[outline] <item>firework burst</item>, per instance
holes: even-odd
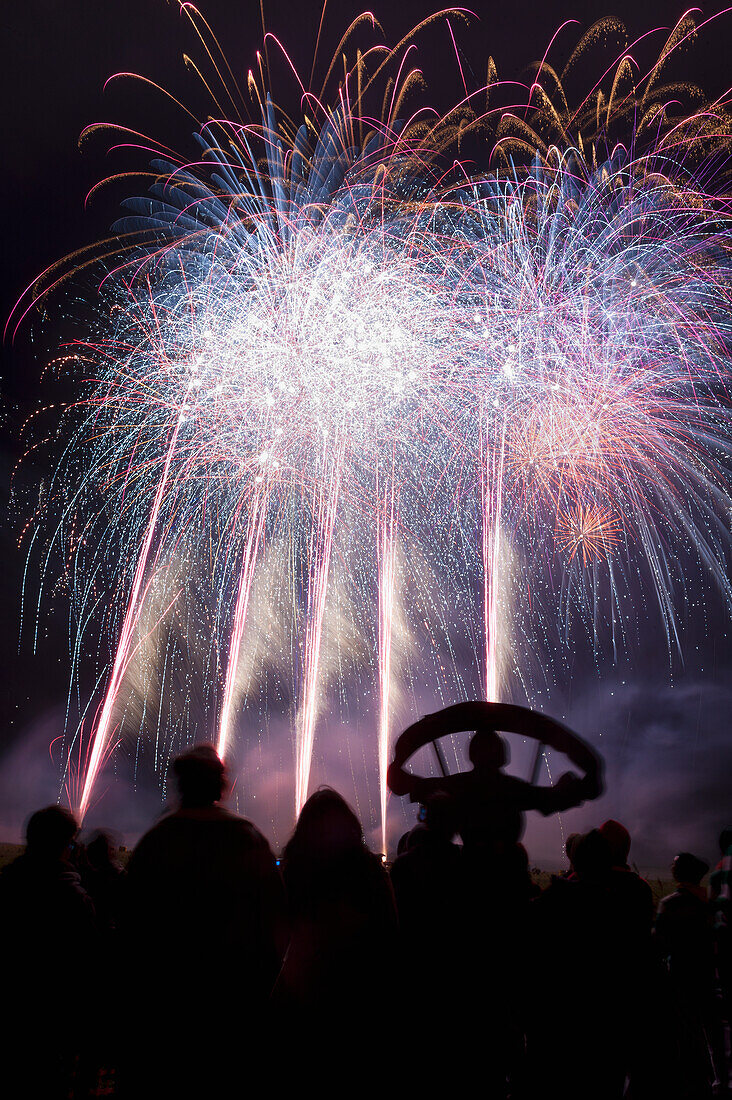
[[[659,68],[639,88],[626,83],[627,64],[618,62],[610,97],[570,112],[546,63],[539,66],[523,119],[498,108],[493,119],[497,172],[470,176],[460,164],[440,170],[442,152],[490,123],[463,98],[459,111],[399,116],[420,80],[406,65],[410,36],[396,48],[360,52],[327,106],[301,84],[306,119],[298,126],[268,98],[265,62],[248,79],[257,119],[210,119],[196,132],[201,156],[192,165],[156,151],[147,194],[130,200],[106,260],[98,332],[76,348],[92,384],[49,496],[66,498],[58,538],[73,532],[71,587],[79,653],[101,600],[109,600],[102,633],[114,641],[79,803],[82,816],[89,807],[103,761],[125,720],[123,685],[164,618],[177,615],[189,625],[198,599],[203,623],[179,645],[206,654],[197,664],[222,755],[233,753],[238,709],[238,671],[250,642],[257,577],[275,561],[291,613],[270,664],[293,672],[296,810],[307,796],[317,721],[333,682],[325,672],[331,613],[340,664],[347,635],[377,696],[382,843],[386,845],[386,770],[395,685],[407,678],[395,632],[429,638],[435,627],[424,610],[407,622],[406,575],[412,561],[449,593],[473,591],[467,618],[486,697],[498,699],[507,568],[523,573],[526,591],[548,575],[543,598],[511,611],[524,622],[526,649],[572,608],[589,617],[597,641],[599,592],[610,589],[614,625],[638,579],[654,590],[671,646],[679,644],[673,547],[705,568],[732,607],[724,513],[732,452],[728,393],[732,288],[727,207],[709,185],[710,165],[695,171],[679,149],[720,148],[723,111],[658,118]],[[432,646],[440,690],[465,692],[456,662],[445,622],[446,647]],[[602,149],[612,125],[642,99],[648,106],[630,144]],[[637,151],[654,109],[657,124],[652,149]],[[364,104],[382,87],[382,113],[369,117]],[[186,741],[197,729],[183,713],[177,740]],[[530,151],[527,168],[506,158]],[[168,640],[164,667],[176,662]],[[105,595],[112,560],[113,595]]]
[[[579,504],[569,513],[559,512],[555,532],[555,539],[561,550],[567,553],[570,563],[579,552],[584,566],[591,562],[598,562],[609,555],[613,547],[619,542],[622,529],[619,519],[606,509],[595,506],[584,506]]]

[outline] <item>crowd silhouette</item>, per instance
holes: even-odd
[[[466,702],[421,720],[399,737],[388,778],[392,791],[420,803],[419,821],[402,839],[391,867],[367,848],[356,813],[336,790],[320,788],[306,802],[279,861],[255,825],[225,808],[226,768],[211,746],[196,746],[173,762],[180,804],[143,835],[123,869],[112,834],[98,832],[82,847],[74,815],[56,805],[36,812],[28,821],[25,852],[0,873],[0,933],[4,956],[5,1051],[1,1063],[5,1097],[230,1098],[263,1088],[275,1094],[304,1087],[340,1094],[404,1087],[417,1094],[478,1089],[488,1100],[534,1100],[554,1096],[577,1100],[693,1100],[728,1094],[732,829],[720,836],[721,859],[704,887],[709,864],[685,851],[671,864],[675,890],[655,906],[650,886],[629,866],[631,835],[613,819],[566,842],[568,868],[541,891],[532,880],[522,838],[525,810],[553,813],[595,798],[604,788],[598,754],[564,726],[522,708]],[[517,731],[564,752],[584,774],[567,773],[547,788],[506,776],[507,745],[497,731]],[[462,729],[471,729],[468,772],[433,778],[414,776],[404,765],[420,746]]]

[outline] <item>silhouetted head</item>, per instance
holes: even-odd
[[[698,886],[709,870],[709,865],[704,861],[690,853],[680,853],[673,859],[671,869],[675,882]]]
[[[103,830],[96,830],[93,834],[86,847],[86,856],[88,864],[97,871],[115,865],[116,850],[117,846],[112,834]]]
[[[577,844],[583,835],[579,833],[573,833],[568,836],[565,845],[565,852],[571,867],[574,869],[574,852]]]
[[[412,830],[411,829],[404,832],[399,838],[397,846],[397,855],[400,855],[407,851],[408,847],[409,838]]]
[[[405,851],[412,851],[418,847],[422,847],[429,844],[430,835],[425,823],[418,823],[409,833]]]
[[[285,849],[284,855],[289,858],[294,854],[308,858],[319,858],[337,856],[351,850],[359,849],[363,846],[362,828],[357,816],[342,796],[331,787],[322,787],[312,794],[302,808],[293,834]]]
[[[602,880],[609,872],[613,864],[610,846],[605,836],[601,830],[595,829],[579,837],[573,849],[573,864],[575,872],[580,879],[592,881]]]
[[[627,865],[631,842],[631,838],[627,829],[620,823],[610,818],[601,826],[599,831],[605,838],[609,847],[613,866],[621,867]]]
[[[468,756],[475,769],[483,772],[498,771],[508,763],[508,751],[505,741],[497,734],[495,730],[486,728],[478,730],[474,733],[469,743]]]
[[[29,855],[49,859],[62,859],[66,854],[78,831],[78,823],[70,811],[58,806],[52,805],[34,813],[29,820],[26,829],[27,851]]]
[[[213,805],[223,797],[226,786],[226,768],[212,745],[199,745],[176,758],[173,765],[182,804],[184,808],[201,808]]]
[[[719,842],[721,853],[725,854],[732,845],[732,826],[728,826],[723,829],[720,835]]]

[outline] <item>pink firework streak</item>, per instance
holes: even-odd
[[[231,709],[234,689],[253,578],[264,527],[267,509],[267,491],[255,493],[250,514],[247,541],[238,588],[224,689],[224,696],[220,718],[217,750],[220,757],[224,758],[228,745],[231,722]]]
[[[387,791],[386,774],[389,762],[390,734],[389,718],[391,667],[391,650],[395,581],[395,519],[394,488],[392,480],[390,491],[385,494],[383,506],[380,510],[377,550],[378,560],[378,599],[379,625],[378,648],[380,703],[378,743],[381,820],[382,828],[382,852],[387,854]]]
[[[499,641],[498,622],[498,577],[500,548],[505,439],[505,418],[501,423],[498,445],[494,439],[488,455],[484,437],[481,441],[482,538],[482,552],[484,583],[484,636],[485,658],[485,697],[487,701],[498,701],[498,645]]]
[[[303,657],[303,703],[298,725],[296,751],[296,790],[295,809],[298,816],[307,797],[311,765],[317,704],[321,640],[334,528],[338,505],[343,463],[343,447],[340,446],[332,460],[329,479],[326,486],[317,486],[314,491],[314,511],[309,550],[309,569],[305,642]]]
[[[141,549],[109,683],[93,740],[82,793],[78,808],[79,820],[83,821],[89,806],[94,786],[103,762],[112,726],[112,716],[122,682],[129,663],[134,635],[141,613],[147,588],[143,586],[154,536],[168,480],[172,460],[177,444],[180,427],[185,418],[182,411],[177,419],[170,440],[161,477],[156,492]]]

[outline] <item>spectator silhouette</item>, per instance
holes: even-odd
[[[16,936],[35,940],[42,929],[54,928],[71,949],[85,941],[94,928],[94,910],[91,900],[81,884],[81,877],[71,862],[72,850],[78,831],[77,822],[70,812],[58,806],[50,806],[33,814],[29,820],[26,831],[26,852],[5,868],[0,877],[0,896],[4,922],[14,922]],[[53,958],[57,949],[41,940],[35,949],[44,954],[44,963],[51,962],[45,958],[46,951]]]
[[[95,922],[93,906],[71,861],[71,852],[79,827],[71,812],[54,805],[33,813],[26,827],[26,852],[5,868],[0,876],[0,941],[4,946],[3,975],[3,999],[14,1010],[6,1025],[2,1072],[6,1083],[5,1095],[37,1097],[47,1100],[70,1095],[77,1075],[81,1044],[79,1038],[85,1027],[90,965],[95,948]]]
[[[556,1095],[571,1100],[621,1100],[630,1055],[627,1031],[627,1016],[632,994],[629,979],[631,968],[614,933],[615,918],[608,884],[612,863],[607,839],[596,829],[576,839],[572,850],[574,873],[568,878],[554,878],[550,886],[531,904],[527,948],[529,964],[527,1036],[528,1078],[521,1096],[531,1097]],[[572,1035],[571,1049],[566,1050],[566,1035]]]
[[[93,902],[96,916],[98,934],[96,952],[89,981],[88,996],[89,1004],[95,1006],[88,1022],[84,1055],[81,1063],[80,1086],[83,1095],[96,1095],[100,1090],[104,1095],[113,1088],[116,1069],[115,1035],[117,1028],[115,1021],[119,997],[118,988],[120,983],[119,960],[119,946],[116,933],[123,901],[124,872],[116,857],[116,845],[111,832],[96,830],[85,847],[77,845],[74,855],[83,885]]]
[[[579,805],[583,800],[596,797],[602,790],[601,761],[595,752],[578,737],[558,722],[524,708],[503,704],[475,702],[458,704],[421,720],[405,730],[396,743],[393,761],[388,770],[388,783],[393,793],[424,803],[437,791],[443,791],[451,800],[457,831],[461,835],[466,851],[480,852],[492,861],[507,853],[512,863],[511,850],[519,841],[523,832],[525,810],[536,809],[546,815]],[[553,787],[538,787],[502,772],[509,758],[506,743],[497,733],[498,728],[517,732],[547,743],[568,754],[586,772],[582,778],[571,772],[564,774]],[[403,765],[416,749],[435,739],[464,729],[476,729],[467,750],[473,769],[450,776],[426,778],[410,774]]]
[[[629,1050],[628,1067],[634,1097],[654,1099],[660,1087],[661,1076],[665,1074],[671,1091],[677,1087],[677,1052],[674,1041],[675,1018],[668,987],[668,976],[660,965],[651,940],[654,912],[654,902],[651,888],[629,864],[631,838],[627,827],[610,818],[599,827],[608,844],[612,866],[608,877],[609,911],[614,915],[612,932],[620,958],[619,964],[627,975],[627,989],[630,994],[624,1007],[626,1041]]]
[[[711,915],[706,890],[700,883],[710,868],[708,864],[689,853],[682,853],[676,856],[672,864],[672,876],[677,885],[676,890],[659,902],[654,931],[657,948],[666,961],[675,983],[689,990],[700,983],[707,990],[713,982],[714,968]]]
[[[574,865],[574,854],[577,843],[583,835],[579,833],[572,833],[567,838],[565,845],[565,852],[569,865],[568,870],[562,874],[562,877],[568,878],[573,876],[575,872]]]
[[[602,788],[602,764],[596,753],[578,737],[556,721],[525,708],[495,703],[465,702],[421,719],[398,737],[387,779],[392,792],[426,804],[439,791],[445,796],[454,825],[462,839],[466,897],[466,917],[460,939],[467,960],[464,968],[465,1000],[481,1000],[481,1016],[464,1021],[465,1048],[473,1052],[465,1062],[466,1072],[480,1073],[492,1094],[503,1095],[515,1073],[522,1046],[524,985],[523,938],[531,888],[526,852],[520,844],[526,810],[535,809],[546,815],[578,805],[585,799],[597,797]],[[585,774],[565,773],[553,787],[542,788],[503,773],[508,760],[508,747],[497,731],[516,732],[549,745],[567,755]],[[406,772],[404,764],[418,748],[438,738],[466,729],[475,731],[468,745],[471,770],[448,776],[426,778]]]
[[[600,826],[600,831],[607,841],[612,864],[608,883],[620,922],[619,932],[627,938],[626,949],[646,951],[654,915],[653,895],[649,884],[630,868],[628,862],[631,844],[631,838],[627,829],[617,821],[609,819]]]
[[[678,888],[660,901],[654,929],[654,936],[658,951],[668,968],[675,1010],[679,1059],[680,1095],[689,1098],[709,1095],[712,1083],[710,1070],[714,1070],[717,1083],[725,1079],[724,1037],[718,1002],[715,997],[715,961],[712,910],[708,903],[706,889],[700,884],[710,868],[708,864],[690,853],[681,853],[675,857],[671,870]]]
[[[252,823],[220,806],[226,787],[225,767],[212,747],[203,744],[177,758],[173,767],[180,795],[180,808],[162,818],[138,843],[128,865],[125,929],[136,1016],[142,1006],[143,1020],[135,1019],[135,1035],[149,1035],[149,1042],[133,1044],[126,1074],[130,1095],[176,1096],[192,1089],[224,1096],[238,1072],[234,1054],[245,1036],[262,1053],[258,1029],[279,966],[284,934],[284,893],[269,844]]]
[[[399,918],[401,949],[406,961],[410,983],[419,987],[421,974],[431,973],[430,982],[435,982],[434,970],[423,965],[431,951],[438,951],[442,961],[442,972],[448,985],[456,973],[456,967],[447,961],[463,940],[459,930],[464,927],[466,902],[463,859],[461,849],[453,842],[455,824],[450,797],[440,791],[427,801],[424,823],[411,831],[406,850],[396,858],[390,870]]]
[[[115,930],[119,917],[124,874],[123,868],[117,858],[117,847],[111,833],[101,830],[95,830],[85,849],[82,873],[82,883],[93,901],[98,925],[100,932],[108,934]]]
[[[320,788],[307,800],[283,853],[282,870],[290,907],[291,941],[273,995],[280,1026],[298,1047],[307,1061],[313,1045],[328,1037],[329,1072],[337,1076],[341,1070],[352,1075],[354,1058],[361,1074],[371,1072],[375,1080],[377,1072],[364,1054],[362,1030],[357,1021],[379,1021],[387,1028],[389,1007],[394,1003],[389,993],[396,939],[396,913],[390,881],[380,859],[366,848],[359,820],[340,794],[329,788]]]
[[[732,828],[728,827],[722,831],[719,840],[721,858],[710,878],[710,895],[713,911],[715,946],[717,971],[722,1000],[722,1011],[729,1027],[732,1020]]]

